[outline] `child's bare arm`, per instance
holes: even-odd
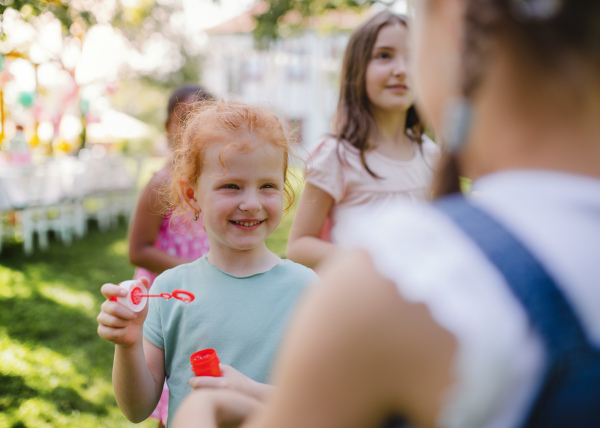
[[[161,395],[165,377],[164,364],[164,350],[160,349],[144,338],[131,347],[116,346],[113,370],[113,384],[116,400],[122,412],[131,422],[138,423],[148,418],[157,405]]]
[[[176,428],[200,428],[236,427],[263,406],[261,402],[254,398],[236,391],[226,390],[193,390],[186,398],[180,406],[175,416],[172,426]]]
[[[152,272],[159,274],[166,270],[189,261],[172,255],[154,246],[156,240],[158,235],[163,218],[168,207],[160,193],[165,181],[155,176],[145,187],[141,192],[129,230],[129,258],[131,263],[137,266],[147,269]]]
[[[114,284],[104,284],[101,290],[108,300],[103,303],[98,318],[98,334],[103,338],[116,344],[113,371],[113,385],[117,402],[127,418],[133,422],[138,422],[147,418],[155,407],[160,397],[164,380],[164,351],[144,339],[142,335],[142,327],[148,311],[148,305],[137,314],[118,302],[109,300],[113,297],[126,296],[127,290]],[[144,277],[143,282],[147,286],[148,282]]]
[[[274,386],[257,382],[243,374],[229,365],[221,364],[220,366],[222,377],[200,376],[192,377],[189,382],[190,386],[195,389],[213,388],[214,389],[226,389],[240,392],[251,396],[263,402],[275,387]]]
[[[287,257],[291,260],[311,268],[315,267],[319,264],[327,257],[331,255],[337,250],[337,246],[333,244],[320,239],[322,229],[328,214],[334,202],[333,197],[323,190],[317,187],[307,183],[299,201],[294,220],[289,237],[287,249]]]

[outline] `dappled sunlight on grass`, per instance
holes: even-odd
[[[0,338],[0,359],[2,362],[2,372],[4,375],[19,376],[27,379],[27,386],[42,391],[50,390],[57,387],[61,384],[61,379],[67,380],[70,385],[80,385],[85,383],[85,377],[77,372],[71,360],[49,349],[41,347],[31,347],[19,343],[15,340],[11,340],[4,334]],[[5,333],[4,328],[0,332]]]
[[[13,298],[17,297],[22,298],[27,298],[31,296],[31,289],[25,280],[25,275],[21,272],[19,272],[0,266],[0,298]]]
[[[53,241],[48,251],[25,257],[19,245],[4,247],[0,260],[0,427],[130,427],[135,425],[128,422],[117,407],[114,397],[111,377],[114,346],[98,337],[96,317],[104,299],[99,290],[102,283],[132,278],[133,270],[127,259],[126,225],[122,225],[117,229],[101,234],[94,230],[84,239],[66,247]],[[156,427],[156,420],[149,420],[137,426]]]
[[[95,309],[95,301],[94,297],[91,293],[84,291],[76,291],[69,288],[54,284],[40,284],[38,288],[41,294],[49,299],[53,300],[58,304],[72,307],[82,309],[85,313],[96,316]]]
[[[112,255],[119,256],[127,258],[129,249],[128,246],[128,242],[125,240],[121,240],[114,243],[109,247],[109,251]]]
[[[27,426],[97,426],[93,421],[99,417],[108,416],[108,408],[115,405],[110,377],[92,378],[75,364],[76,358],[69,358],[47,348],[19,343],[15,340],[11,340],[1,331],[0,338],[0,359],[3,363],[0,372],[0,407],[15,421],[27,421]],[[121,416],[113,422],[118,423],[123,417]],[[86,418],[89,423],[81,424]],[[85,358],[85,354],[79,356]]]

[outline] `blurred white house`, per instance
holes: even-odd
[[[277,113],[284,122],[293,130],[292,137],[306,149],[311,149],[330,129],[330,123],[336,108],[339,88],[339,77],[342,56],[351,31],[367,16],[368,11],[361,15],[353,12],[334,10],[324,16],[308,21],[307,29],[298,34],[279,39],[263,50],[257,48],[252,32],[256,24],[253,18],[265,5],[259,2],[253,9],[206,31],[208,38],[201,82],[218,97],[236,100],[265,107]]]

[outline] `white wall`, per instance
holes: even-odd
[[[330,129],[330,123],[336,107],[339,87],[339,73],[341,66],[341,59],[349,34],[345,33],[338,33],[323,35],[308,31],[297,37],[279,40],[271,45],[268,49],[260,51],[255,48],[253,36],[249,34],[223,34],[210,36],[205,53],[205,61],[201,82],[219,98],[233,98],[246,103],[261,105],[274,111],[283,119],[302,121],[303,148],[309,149],[321,139]]]

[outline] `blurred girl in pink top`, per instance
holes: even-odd
[[[337,244],[342,244],[352,231],[337,227],[350,213],[394,202],[400,199],[422,200],[429,198],[433,174],[440,152],[438,146],[423,134],[423,126],[414,107],[415,99],[407,73],[407,47],[408,27],[406,18],[385,10],[373,16],[354,31],[350,38],[344,55],[339,100],[334,122],[333,134],[325,138],[311,153],[305,188],[300,200],[288,242],[287,258],[313,268],[334,252]]]
[[[178,265],[194,261],[208,252],[209,246],[201,215],[197,218],[192,218],[192,213],[187,217],[179,217],[171,218],[171,213],[164,214],[167,210],[160,191],[172,177],[172,161],[170,155],[165,166],[155,174],[142,191],[129,229],[129,256],[131,263],[137,266],[133,279],[144,277],[150,279],[150,285],[159,274]],[[167,108],[167,119],[165,126],[169,147],[171,153],[176,149],[185,116],[193,104],[205,100],[213,100],[213,96],[198,85],[185,85],[175,90],[170,97]],[[168,410],[168,390],[166,383],[160,401],[151,417],[159,419],[159,428],[166,426]]]

